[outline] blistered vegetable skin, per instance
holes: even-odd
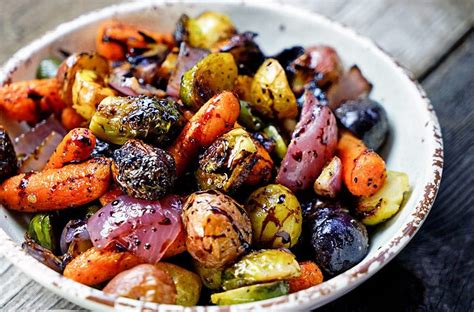
[[[196,111],[213,96],[225,90],[231,91],[234,87],[235,81],[237,77],[237,66],[231,53],[213,53],[201,60],[183,75],[180,86],[180,97],[184,104]]]
[[[387,177],[383,186],[376,193],[369,197],[361,197],[357,203],[356,214],[360,217],[362,222],[367,225],[375,225],[385,221],[395,215],[399,210],[403,202],[405,195],[410,192],[410,187],[408,177],[405,173],[392,171],[387,171]]]
[[[53,216],[48,214],[36,214],[31,220],[28,226],[28,230],[27,232],[30,238],[36,242],[43,247],[48,249],[54,252],[57,244],[55,236],[53,230]]]
[[[276,282],[266,283],[253,285],[239,288],[220,293],[216,293],[211,295],[211,302],[218,305],[227,305],[240,304],[258,301],[272,298],[282,296],[288,294],[289,290],[288,281],[278,281]]]
[[[182,219],[188,235],[186,241],[187,250],[201,265],[211,268],[221,268],[233,262],[236,258],[242,254],[250,247],[252,235],[250,221],[244,209],[230,197],[218,191],[195,192],[189,196],[183,207]]]
[[[329,197],[334,198],[338,195],[341,190],[342,186],[342,164],[340,159],[335,155],[332,160],[327,164],[326,164],[321,173],[316,180],[313,187],[316,194],[321,196],[325,196]]]
[[[382,146],[388,134],[388,122],[387,115],[384,108],[377,102],[367,98],[343,102],[334,112],[339,121],[348,129],[358,137],[364,141],[368,148],[376,150]]]
[[[364,225],[348,214],[347,210],[335,208],[320,208],[314,212],[312,219],[309,220],[309,229],[306,229],[311,232],[310,244],[312,248],[313,259],[318,265],[322,269],[329,275],[336,275],[352,267],[361,261],[366,255],[368,251],[368,235]]]
[[[59,93],[60,85],[56,79],[52,78],[50,79],[35,80],[15,82],[0,88],[0,110],[8,118],[21,121],[25,121],[33,124],[47,117],[52,113],[59,115],[65,105],[61,98]]]
[[[134,267],[143,262],[140,259],[132,253],[103,250],[93,247],[72,260],[65,268],[63,274],[64,276],[82,284],[90,286],[97,285],[111,279],[119,273]]]
[[[0,182],[10,177],[15,174],[18,168],[18,164],[14,147],[12,141],[9,136],[5,129],[0,125]]]
[[[367,148],[363,142],[347,131],[342,131],[338,142],[337,153],[342,163],[343,173],[343,180],[347,188],[353,195],[360,196],[370,196],[377,192],[384,184],[386,175],[385,161],[375,152]]]
[[[164,150],[154,147],[139,140],[129,140],[120,148],[114,151],[113,157],[112,170],[116,182],[123,191],[132,197],[150,200],[157,200],[170,192],[176,180],[176,168],[174,160],[172,156]]]
[[[72,130],[65,136],[51,156],[44,169],[60,168],[69,163],[84,161],[91,157],[91,153],[95,147],[96,139],[90,130],[85,128],[77,128]]]
[[[89,70],[94,72],[99,77],[103,79],[109,74],[109,65],[105,59],[96,53],[74,53],[61,63],[60,67],[58,69],[56,77],[61,87],[60,94],[63,101],[67,106],[72,106],[73,102],[73,87],[76,77],[77,72],[84,70]]]
[[[49,57],[40,61],[40,62],[37,69],[36,76],[37,79],[45,79],[52,78],[56,77],[57,71],[62,61],[54,57]]]
[[[86,120],[90,120],[95,112],[96,108],[103,99],[109,96],[114,96],[115,92],[111,89],[104,86],[105,84],[103,77],[100,77],[95,71],[84,69],[86,70],[78,70],[76,73],[72,89],[72,106],[78,114]]]
[[[108,189],[111,175],[110,170],[110,161],[103,158],[96,158],[80,164],[71,164],[58,169],[48,169],[40,172],[21,174],[10,178],[4,181],[0,187],[0,202],[8,208],[14,210],[26,212],[35,212],[55,210],[78,206],[88,203],[102,196]]]
[[[224,92],[212,98],[198,110],[188,122],[174,143],[168,148],[168,152],[173,156],[175,160],[177,173],[178,177],[184,173],[189,165],[197,156],[199,149],[203,147],[207,147],[213,143],[219,136],[232,129],[239,115],[240,108],[239,101],[233,93],[229,92]]]
[[[284,158],[277,176],[276,182],[285,186],[294,192],[309,189],[320,174],[323,167],[334,155],[336,150],[338,137],[338,130],[335,116],[327,106],[320,105],[312,93],[305,92],[306,99],[302,110],[300,119],[293,134],[287,153]]]
[[[225,270],[223,274],[223,289],[228,290],[250,285],[267,282],[281,280],[286,280],[300,276],[300,267],[294,255],[288,251],[277,249],[269,249],[267,250],[259,250],[245,256],[235,264]]]
[[[93,116],[89,127],[96,136],[111,143],[122,145],[129,139],[141,139],[156,145],[164,144],[172,140],[179,130],[183,121],[181,115],[175,102],[170,100],[160,99],[150,96],[141,96],[131,97],[108,97],[101,102]]]
[[[170,263],[162,262],[156,264],[157,268],[162,270],[168,273],[172,278],[176,287],[177,294],[176,301],[176,305],[189,306],[193,306],[197,304],[199,300],[201,292],[202,285],[200,277],[196,274],[181,267]]]
[[[276,184],[271,184],[260,188],[253,192],[248,199],[245,208],[249,215],[252,225],[253,239],[255,246],[267,248],[292,247],[297,243],[302,230],[302,211],[299,203],[295,195],[287,188],[282,185]]]
[[[306,261],[299,263],[301,270],[301,276],[293,278],[289,280],[289,292],[292,293],[305,289],[306,289],[319,284],[323,282],[323,274],[319,268],[314,262],[310,261]]]
[[[282,119],[289,118],[295,118],[298,112],[295,95],[293,93],[290,87],[284,70],[278,62],[274,59],[267,59],[259,68],[254,77],[251,87],[251,103],[255,109],[261,113],[264,117]]]
[[[128,298],[135,299],[145,302],[151,302],[169,304],[175,304],[176,302],[177,294],[176,287],[169,273],[153,265],[147,264],[141,264],[121,273],[116,276],[104,287],[103,291],[106,293]]]

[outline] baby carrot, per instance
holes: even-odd
[[[240,109],[239,99],[231,92],[225,91],[210,99],[207,103],[202,106],[197,112],[188,122],[174,143],[168,148],[168,152],[174,157],[178,176],[182,175],[185,171],[189,163],[197,156],[199,148],[209,146],[220,136],[233,128],[236,121],[239,115]]]
[[[71,107],[67,107],[62,111],[61,116],[61,122],[63,126],[66,130],[71,130],[86,125],[86,120],[81,116]]]
[[[39,172],[32,172],[15,176],[4,181],[0,186],[0,203],[10,209],[19,211],[30,212],[34,212],[47,211],[61,209],[83,205],[97,199],[105,193],[109,186],[111,176],[110,165],[110,161],[105,158],[96,158],[80,164],[71,164],[59,169],[49,169]]]
[[[370,196],[379,190],[382,186],[386,177],[386,173],[385,162],[377,153],[372,150],[367,148],[363,142],[348,131],[340,131],[340,137],[338,143],[337,152],[342,164],[342,170],[343,180],[347,188],[353,195],[360,196]]]
[[[314,262],[310,261],[305,261],[300,263],[299,263],[301,270],[301,275],[295,278],[290,279],[289,281],[290,294],[301,290],[306,289],[319,284],[323,282],[323,274],[319,268]]]

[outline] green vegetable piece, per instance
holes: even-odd
[[[256,145],[248,133],[243,128],[236,128],[223,135],[218,139],[200,155],[199,163],[199,167],[196,173],[196,177],[200,190],[221,190],[227,192],[233,192],[243,184],[258,160],[257,149]]]
[[[218,41],[229,38],[236,33],[236,29],[230,18],[225,14],[209,11],[203,13],[194,19],[190,18],[184,21],[190,45],[194,47],[209,49]]]
[[[363,223],[367,225],[376,225],[389,219],[398,212],[403,202],[405,196],[410,190],[408,175],[402,172],[391,171],[387,171],[387,176],[383,186],[373,195],[369,197],[361,197],[356,208],[356,213],[360,216]]]
[[[96,136],[111,143],[122,145],[128,140],[133,138],[140,139],[155,145],[159,145],[171,141],[178,133],[183,123],[183,119],[175,102],[167,99],[161,99],[151,96],[132,96],[126,97],[110,96],[101,101],[93,116],[89,127]]]
[[[175,284],[177,292],[177,297],[176,304],[184,306],[193,306],[197,304],[199,300],[202,286],[201,280],[199,276],[192,272],[171,263],[160,262],[155,265],[159,268],[163,270],[170,274]]]
[[[221,269],[211,268],[207,268],[202,265],[197,261],[193,259],[193,266],[196,272],[199,276],[200,277],[203,284],[203,285],[212,290],[216,290],[220,288],[222,284],[222,276],[223,270]]]
[[[37,69],[36,76],[37,79],[46,79],[56,77],[57,72],[61,62],[62,61],[57,58],[53,57],[49,57],[40,61],[40,62]]]
[[[243,287],[211,295],[211,303],[219,305],[227,305],[240,304],[258,301],[268,299],[285,295],[287,295],[289,291],[289,286],[287,281],[277,281],[279,282],[266,283]]]
[[[233,90],[238,74],[238,69],[232,54],[228,53],[214,53],[209,55],[200,61],[182,76],[180,88],[180,97],[185,105],[196,111],[212,97],[226,90]]]
[[[264,116],[281,120],[288,118],[294,118],[298,115],[298,110],[295,96],[289,84],[284,70],[277,60],[269,58],[260,67],[256,73],[252,82],[251,89],[251,106]]]
[[[271,125],[269,125],[263,130],[266,135],[275,141],[275,149],[274,151],[276,155],[279,159],[283,159],[285,156],[287,152],[287,145],[282,137],[279,133],[275,126]]]
[[[260,118],[255,116],[253,113],[251,108],[248,102],[240,100],[240,104],[241,110],[240,109],[240,114],[238,120],[238,122],[246,128],[251,131],[258,131],[262,129],[263,127],[263,122]]]
[[[56,249],[56,240],[53,233],[52,216],[48,214],[36,214],[31,220],[29,224],[27,234],[28,232],[29,237],[43,247],[48,249],[52,251]]]
[[[285,280],[300,276],[300,267],[295,256],[291,252],[279,249],[269,249],[267,250],[260,250],[249,254],[245,256],[239,261],[229,268],[226,269],[223,274],[223,289],[226,290],[234,289],[240,287],[260,283],[281,280]]]
[[[302,230],[302,211],[297,198],[289,189],[282,185],[278,184],[272,184],[260,188],[253,192],[250,196],[245,207],[249,215],[252,224],[253,236],[253,241],[257,246],[265,248],[278,248],[282,247],[289,248],[293,246],[297,243]]]

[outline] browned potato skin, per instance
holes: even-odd
[[[149,264],[142,264],[136,266],[129,270],[122,272],[116,276],[107,284],[103,290],[104,292],[120,296],[147,302],[151,302],[168,304],[172,304],[176,303],[177,293],[173,278],[164,270],[160,269],[153,265]]]
[[[139,264],[144,262],[130,252],[119,252],[97,249],[99,248],[92,247],[72,260],[65,268],[63,275],[66,277],[83,284],[90,286],[99,284],[109,280],[118,274]]]
[[[109,73],[109,66],[107,61],[103,57],[96,53],[87,53],[77,53],[73,54],[63,61],[63,62],[58,69],[56,77],[62,87],[60,92],[63,102],[68,106],[72,106],[72,90],[76,74],[79,70],[88,69],[93,71],[103,78]]]
[[[250,245],[252,236],[250,220],[243,208],[230,197],[218,191],[207,191],[205,192],[196,192],[189,196],[183,207],[182,219],[188,235],[186,239],[186,246],[189,253],[202,265],[209,268],[221,268],[235,261],[238,256],[245,252]]]

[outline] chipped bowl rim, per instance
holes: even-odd
[[[407,79],[416,92],[420,102],[424,103],[432,129],[432,135],[427,141],[432,153],[432,158],[428,160],[431,164],[431,172],[424,180],[424,196],[418,199],[414,210],[393,237],[380,247],[373,256],[367,257],[354,267],[319,285],[291,294],[271,299],[233,306],[206,306],[184,307],[173,305],[146,303],[135,300],[112,296],[101,291],[75,282],[48,268],[24,252],[21,248],[4,230],[0,228],[0,253],[31,278],[55,293],[81,306],[95,310],[128,309],[138,309],[146,311],[227,311],[268,309],[288,311],[288,309],[297,310],[319,307],[343,295],[359,285],[382,268],[400,252],[417,232],[426,218],[433,204],[439,189],[443,167],[443,144],[441,132],[437,117],[432,106],[423,89],[410,72],[398,64],[393,58],[370,39],[360,35],[350,28],[317,13],[280,2],[270,1],[254,2],[250,0],[232,1],[202,1],[206,3],[223,3],[236,6],[241,5],[269,10],[282,11],[315,19],[319,23],[329,26],[337,32],[346,34],[390,64],[394,65],[393,68],[402,79]],[[11,75],[15,72],[19,64],[26,62],[39,49],[50,44],[68,32],[95,21],[111,17],[116,13],[125,13],[170,4],[187,3],[199,6],[199,2],[190,0],[162,1],[157,0],[125,3],[109,6],[80,16],[57,27],[16,52],[4,65],[0,71],[0,86],[9,83]]]

